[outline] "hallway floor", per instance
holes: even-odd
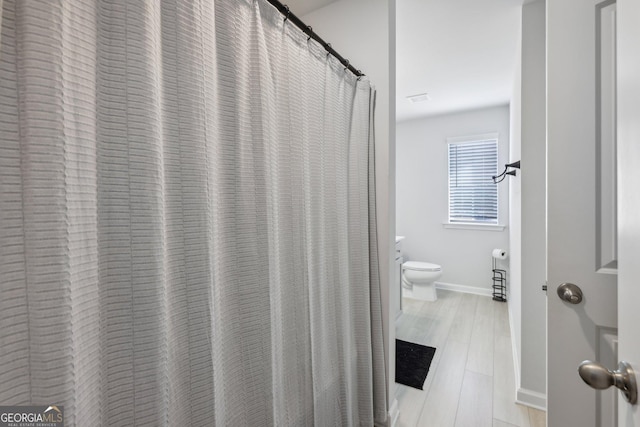
[[[515,393],[513,360],[507,306],[487,297],[448,291],[438,290],[438,301],[426,302],[403,298],[403,313],[396,323],[396,338],[437,348],[436,353],[424,385],[424,391],[398,384],[398,400],[400,415],[397,426],[406,427],[545,427],[545,412],[520,405],[514,403]]]

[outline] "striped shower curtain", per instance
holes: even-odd
[[[1,0],[0,101],[0,405],[62,405],[67,426],[331,426],[372,425],[386,418],[385,376],[375,230],[372,116],[374,91],[366,79],[359,80],[263,0]]]

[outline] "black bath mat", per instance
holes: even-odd
[[[395,382],[422,390],[431,363],[436,350],[435,348],[396,339],[396,363]]]

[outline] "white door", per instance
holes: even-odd
[[[618,129],[618,238],[619,288],[618,293],[619,351],[618,358],[627,362],[640,373],[640,196],[640,0],[618,0],[618,67]],[[638,404],[631,406],[623,399],[619,399],[619,426],[640,426],[640,408]]]
[[[548,427],[640,426],[638,407],[629,405],[617,390],[595,391],[584,384],[577,374],[577,367],[583,359],[597,360],[614,370],[618,360],[627,360],[633,367],[640,368],[640,311],[637,307],[640,300],[640,285],[634,283],[640,276],[640,92],[639,36],[640,8],[638,0],[599,1],[587,0],[548,0],[547,19],[548,210],[547,214],[548,342]],[[583,299],[578,305],[563,301],[555,291],[564,282],[574,283],[582,290]],[[618,184],[606,175],[614,171],[615,146],[607,145],[616,140],[615,93],[618,93]],[[615,199],[618,194],[618,235],[613,232],[616,226]],[[617,91],[615,86],[616,64],[615,57],[616,27],[617,31]],[[608,274],[615,270],[617,257],[618,275]]]

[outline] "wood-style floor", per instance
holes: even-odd
[[[396,335],[398,339],[431,346],[437,349],[424,385],[424,390],[419,390],[399,384],[397,394],[400,413],[397,426],[406,427],[545,427],[545,412],[515,404],[515,386],[513,360],[507,306],[487,297],[448,291],[438,290],[438,301],[426,302],[403,298],[403,313],[396,323]]]

